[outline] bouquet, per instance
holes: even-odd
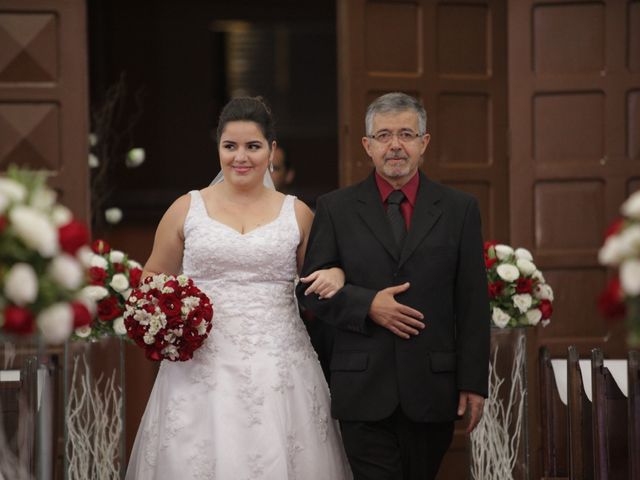
[[[142,348],[149,359],[155,361],[166,359],[173,361],[185,361],[191,359],[195,350],[199,348],[207,337],[212,327],[213,308],[208,297],[185,275],[171,276],[160,274],[145,278],[141,285],[132,292],[127,301],[124,317],[124,321],[128,335]]]
[[[544,277],[533,262],[533,258],[530,252],[523,248],[514,249],[510,246],[493,242],[486,242],[484,249],[485,263],[486,267],[492,319],[492,324],[500,328],[522,326],[534,326],[540,323],[544,326],[548,325],[553,311],[552,304],[554,298],[552,289],[545,281]]]
[[[599,252],[599,260],[601,264],[612,267],[617,268],[617,273],[611,279],[599,298],[598,304],[600,310],[605,317],[614,319],[626,317],[629,331],[629,343],[633,346],[640,345],[640,192],[636,192],[627,199],[621,206],[622,217],[615,221],[609,228],[605,235],[605,242]]]
[[[75,329],[75,338],[93,339],[108,335],[126,336],[127,332],[125,327],[123,314],[126,302],[133,289],[139,286],[143,269],[139,263],[129,258],[124,252],[112,249],[105,240],[97,240],[92,243],[91,252],[83,259],[89,284],[81,293],[97,303],[97,308],[91,323]]]
[[[53,344],[63,343],[71,334],[73,329],[88,324],[91,318],[91,311],[95,306],[92,301],[78,294],[85,283],[84,271],[78,257],[87,246],[88,230],[82,223],[74,219],[70,210],[56,202],[56,193],[46,185],[46,173],[10,167],[6,175],[0,178],[0,332],[7,334],[30,334],[39,331],[47,342]]]

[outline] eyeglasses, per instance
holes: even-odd
[[[401,130],[400,132],[396,132],[382,131],[377,133],[373,135],[367,135],[367,137],[375,140],[382,144],[387,144],[391,142],[394,136],[398,138],[401,143],[408,143],[425,134],[417,133],[410,130]]]

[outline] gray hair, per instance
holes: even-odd
[[[403,112],[408,110],[412,110],[416,112],[418,116],[418,129],[420,134],[426,133],[427,120],[427,116],[425,108],[419,100],[411,96],[401,92],[392,92],[383,95],[375,99],[368,107],[365,118],[366,135],[372,135],[373,119],[376,114],[395,113]]]

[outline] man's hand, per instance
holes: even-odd
[[[459,395],[459,402],[457,414],[460,416],[464,416],[468,406],[469,412],[469,419],[466,431],[467,434],[471,433],[475,428],[481,419],[483,411],[484,399],[482,396],[475,393],[469,392],[461,391]]]
[[[331,298],[339,290],[344,286],[345,280],[345,275],[343,270],[337,267],[335,267],[328,269],[324,269],[318,270],[305,277],[300,278],[300,281],[305,284],[312,283],[305,291],[305,296],[315,292],[320,299]]]
[[[411,335],[418,335],[419,331],[425,328],[425,324],[421,320],[425,319],[422,313],[403,304],[396,302],[394,296],[407,290],[411,286],[408,282],[401,285],[390,287],[377,292],[374,298],[369,311],[369,317],[377,324],[389,330],[396,335],[406,339],[410,338]]]

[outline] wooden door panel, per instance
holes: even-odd
[[[17,0],[1,0],[0,8],[0,169],[6,169],[11,163],[51,171],[50,184],[60,192],[62,201],[81,219],[88,219],[89,207],[87,146],[88,122],[86,32],[85,3],[80,0],[57,1],[53,0],[36,0],[28,2]]]

